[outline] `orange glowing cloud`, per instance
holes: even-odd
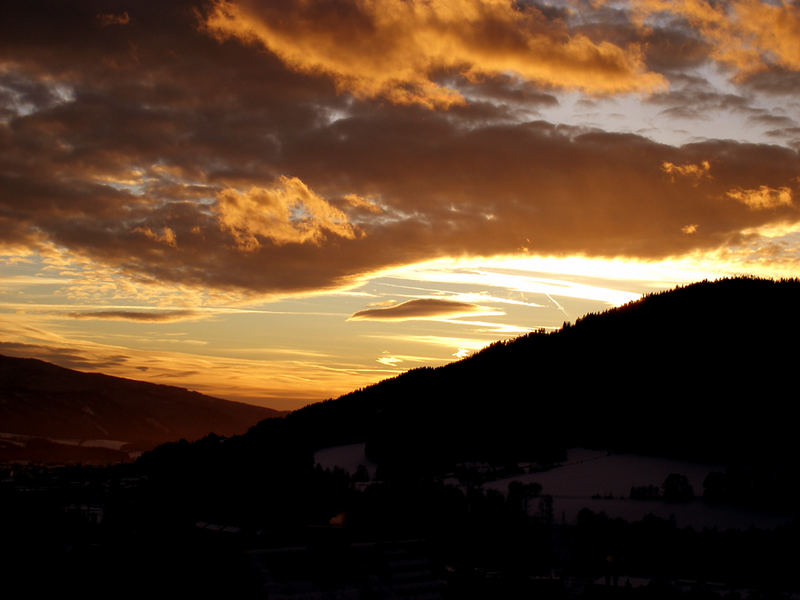
[[[132,230],[135,232],[141,233],[146,237],[152,240],[163,243],[174,248],[177,243],[176,237],[174,232],[171,228],[167,227],[162,228],[162,230],[160,234],[147,227],[137,227]]]
[[[744,204],[754,210],[770,209],[785,206],[791,206],[793,202],[792,193],[791,189],[787,187],[773,188],[763,185],[756,189],[734,189],[727,192],[728,196]]]
[[[681,228],[682,233],[686,234],[687,235],[692,235],[696,233],[698,229],[698,225],[696,224],[689,224],[682,227]]]
[[[226,1],[216,0],[203,18],[202,28],[219,40],[233,38],[268,49],[294,71],[325,75],[333,79],[338,89],[362,98],[384,98],[396,104],[418,104],[431,108],[445,108],[466,102],[460,94],[436,81],[436,74],[456,71],[471,82],[509,72],[537,84],[601,94],[657,91],[667,86],[662,75],[646,71],[640,47],[633,45],[623,48],[606,41],[595,42],[582,34],[571,34],[563,20],[548,20],[538,9],[504,0],[361,0],[344,3]]]
[[[636,0],[635,6],[641,20],[646,19],[649,15],[662,12],[675,14],[687,20],[691,26],[698,30],[711,45],[712,56],[717,60],[732,66],[741,77],[766,69],[771,65],[794,71],[800,70],[800,8],[797,4],[784,1],[778,4],[754,0],[735,0],[731,2],[711,3],[705,0]]]
[[[679,165],[666,161],[662,163],[662,171],[670,175],[674,178],[676,176],[698,179],[705,177],[710,177],[710,165],[709,161],[705,160],[698,164],[690,163]]]
[[[351,239],[356,238],[356,231],[348,222],[346,214],[333,206],[306,186],[300,179],[281,176],[274,187],[253,187],[245,193],[228,187],[219,193],[214,207],[221,228],[233,234],[240,250],[251,251],[260,248],[263,240],[268,239],[274,244],[299,243],[319,243],[327,231],[344,238]]]

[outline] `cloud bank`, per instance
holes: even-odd
[[[749,1],[730,4],[638,2],[632,12],[582,3],[581,14],[510,1],[416,2],[178,2],[163,6],[148,3],[121,9],[110,2],[17,3],[7,8],[0,36],[0,246],[94,265],[135,282],[264,295],[306,293],[349,286],[385,269],[440,257],[525,253],[654,259],[729,248],[758,238],[757,231],[800,223],[796,202],[800,157],[787,145],[705,139],[674,147],[643,135],[552,123],[533,115],[540,107],[558,107],[560,90],[576,90],[585,95],[659,92],[650,99],[670,109],[681,107],[698,117],[721,106],[751,113],[774,129],[742,96],[713,92],[680,71],[707,61],[729,64],[752,79],[769,75],[785,89],[798,67],[792,51],[796,6]],[[667,78],[684,86],[665,92]],[[678,20],[655,19],[667,12]]]

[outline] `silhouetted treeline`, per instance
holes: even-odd
[[[711,481],[710,501],[738,503],[780,509],[793,508],[800,503],[800,477],[795,476],[800,452],[794,441],[796,428],[790,416],[795,359],[784,348],[800,335],[800,281],[739,278],[694,284],[653,295],[601,314],[592,314],[554,333],[535,332],[510,341],[497,343],[469,358],[438,368],[421,368],[340,397],[295,411],[282,420],[268,419],[245,434],[214,445],[206,440],[194,451],[200,464],[217,464],[231,481],[268,461],[294,465],[300,455],[308,469],[314,449],[366,440],[368,456],[377,462],[382,478],[416,478],[451,471],[463,461],[486,461],[500,466],[526,461],[545,465],[563,458],[566,448],[582,446],[726,464],[725,483]],[[143,464],[158,463],[145,454]]]
[[[744,470],[756,468],[768,479],[779,479],[798,456],[790,413],[796,358],[787,350],[800,333],[800,280],[778,281],[748,277],[698,283],[655,294],[600,314],[591,314],[552,333],[536,332],[505,342],[498,342],[468,358],[442,367],[415,369],[393,379],[291,413],[286,419],[313,448],[367,440],[369,456],[385,467],[385,472],[429,473],[447,469],[462,460],[486,460],[498,463],[523,461],[549,462],[562,456],[566,447],[584,446],[728,464]],[[789,498],[799,499],[797,486],[788,487]]]

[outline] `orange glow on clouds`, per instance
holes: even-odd
[[[765,69],[771,64],[792,70],[800,70],[800,6],[784,0],[777,4],[758,0],[738,0],[712,3],[705,0],[634,0],[634,5],[642,18],[657,12],[671,13],[683,17],[713,45],[712,54],[716,60],[731,65],[743,77]]]
[[[569,34],[562,23],[547,21],[536,8],[516,6],[509,0],[358,0],[329,10],[313,2],[296,2],[289,11],[273,12],[269,4],[243,0],[234,2],[217,1],[205,18],[204,27],[219,39],[232,38],[261,45],[280,57],[290,68],[309,73],[324,73],[333,79],[338,87],[362,98],[385,98],[397,104],[420,104],[434,109],[465,103],[459,92],[435,82],[438,71],[455,70],[470,81],[509,72],[534,83],[600,94],[655,91],[667,87],[663,76],[646,70],[640,48],[633,44],[625,49],[608,42],[595,43],[583,34]]]
[[[728,192],[728,196],[744,204],[750,208],[756,210],[760,210],[792,205],[792,190],[787,187],[783,187],[776,189],[767,186],[761,186],[757,189],[735,189]]]
[[[710,173],[711,167],[709,161],[705,160],[698,164],[690,164],[677,165],[671,162],[662,162],[662,170],[666,173],[674,177],[677,176],[688,177],[698,179],[705,177],[710,177]]]
[[[756,0],[665,0],[524,2],[512,0],[218,0],[127,3],[124,12],[112,2],[26,0],[4,5],[0,37],[0,353],[37,357],[75,368],[192,387],[204,392],[286,408],[351,390],[415,366],[444,364],[497,340],[571,320],[676,284],[737,274],[792,277],[800,273],[800,207],[795,200],[800,172],[800,6],[797,2]]]
[[[281,176],[276,185],[268,188],[254,186],[247,192],[240,192],[234,189],[225,189],[219,192],[214,208],[222,228],[232,233],[240,249],[247,251],[255,250],[262,245],[262,240],[267,239],[276,244],[297,243],[319,243],[326,231],[347,239],[356,238],[356,231],[349,223],[345,213],[331,205],[324,199],[310,189],[298,178]]]

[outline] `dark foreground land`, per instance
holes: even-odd
[[[799,593],[800,531],[796,516],[800,495],[795,425],[787,416],[794,400],[795,358],[777,350],[800,332],[800,282],[738,279],[689,286],[581,320],[553,334],[534,333],[439,369],[421,369],[343,397],[262,422],[243,435],[165,444],[130,463],[104,467],[6,466],[0,473],[0,542],[4,589],[22,598],[73,591],[89,597],[158,595],[296,598],[791,598]],[[690,528],[667,517],[649,516],[631,523],[586,510],[569,519],[554,510],[554,498],[535,479],[566,459],[566,449],[578,446],[618,453],[659,456],[720,465],[694,490],[678,472],[656,485],[631,488],[627,501],[677,507],[687,502],[740,507],[787,516],[781,525],[761,529]],[[363,442],[373,470],[321,469],[313,454],[324,447]],[[490,480],[525,475],[503,489],[493,489]],[[770,315],[768,327],[752,327],[753,315]]]
[[[2,512],[4,590],[24,596],[39,597],[73,591],[87,597],[161,595],[287,598],[730,598],[788,598],[796,596],[800,533],[796,520],[769,530],[698,530],[677,525],[672,519],[652,516],[630,523],[584,509],[574,522],[562,522],[552,514],[552,499],[534,484],[512,484],[505,495],[471,482],[466,472],[458,484],[428,478],[365,482],[338,470],[332,472],[307,467],[276,481],[278,488],[263,482],[229,488],[225,479],[198,484],[187,481],[192,475],[183,469],[146,471],[133,464],[115,468],[28,469],[3,473]]]

